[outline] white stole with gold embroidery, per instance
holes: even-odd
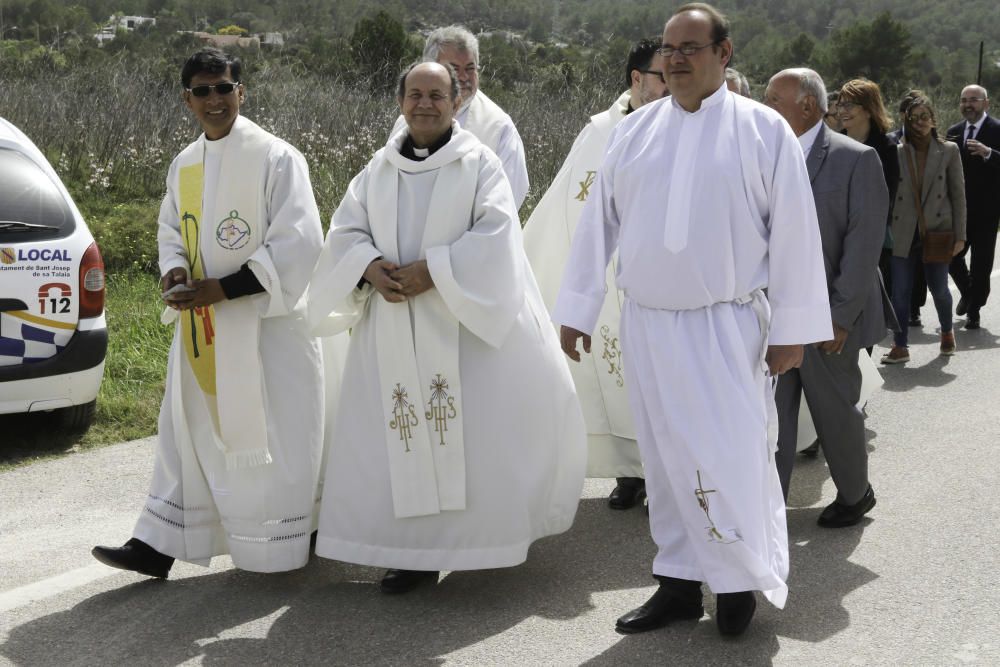
[[[435,288],[403,303],[390,303],[378,295],[371,296],[385,433],[395,517],[400,518],[436,514],[445,510],[464,510],[466,499],[462,401],[459,352],[460,324]],[[437,170],[421,244],[420,258],[426,258],[426,249],[450,245],[471,228],[478,173],[478,154],[461,150],[461,144],[479,144],[473,137],[456,133],[451,142],[422,163],[407,160],[394,150],[385,150],[385,158],[372,169],[368,193],[370,227],[374,243],[385,259],[399,264],[398,231],[398,189],[401,168],[413,172]]]

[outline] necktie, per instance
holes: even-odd
[[[970,124],[968,128],[968,132],[965,143],[967,144],[968,141],[974,138],[973,136],[975,131],[975,126]]]

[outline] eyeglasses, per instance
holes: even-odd
[[[647,70],[639,69],[638,71],[643,74],[652,75],[658,77],[661,83],[666,83],[664,75],[662,71],[656,70]]]
[[[911,122],[927,122],[932,120],[931,115],[927,113],[923,113],[915,115],[909,115],[908,118]]]
[[[973,97],[971,98],[960,98],[960,104],[978,103],[985,101],[986,98],[980,97]]]
[[[842,111],[850,111],[860,106],[860,104],[854,102],[846,101],[838,102],[835,106],[836,109]]]
[[[240,84],[239,82],[224,82],[211,85],[200,85],[185,89],[196,97],[207,97],[213,89],[220,96],[230,95]]]
[[[703,45],[685,44],[679,47],[663,44],[656,52],[663,57],[668,59],[672,57],[675,52],[679,52],[685,56],[691,56],[700,50],[719,44],[716,40]]]

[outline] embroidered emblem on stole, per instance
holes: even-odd
[[[216,395],[214,309],[213,305],[191,309],[180,314],[181,330],[187,359],[202,391],[211,396]],[[179,174],[179,191],[181,218],[181,233],[190,268],[190,274],[193,279],[203,279],[205,275],[200,249],[200,225],[204,180],[204,166],[200,163],[181,168]]]
[[[624,387],[624,382],[621,361],[622,363],[622,355],[619,344],[619,338],[610,336],[610,327],[607,325],[603,325],[600,330],[603,341],[603,352],[602,357],[609,365],[608,375],[615,375],[616,386],[620,387]]]
[[[442,378],[439,373],[430,384],[431,397],[427,404],[429,408],[425,413],[425,418],[434,424],[434,429],[439,435],[439,446],[445,446],[448,420],[457,418],[457,411],[454,404],[454,398],[447,393],[449,386],[447,380]]]
[[[389,423],[390,429],[399,430],[400,438],[404,443],[405,451],[410,453],[409,442],[412,437],[412,427],[417,426],[419,422],[414,406],[409,402],[407,390],[397,383],[392,393],[392,398],[394,407],[392,413],[393,417]]]
[[[221,247],[228,250],[237,250],[243,247],[250,241],[251,231],[249,224],[239,216],[238,210],[232,210],[229,215],[218,224],[216,230],[216,240]]]

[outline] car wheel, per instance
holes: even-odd
[[[96,410],[96,399],[90,402],[62,409],[58,411],[58,424],[64,431],[75,433],[83,433],[89,428],[94,418]]]

